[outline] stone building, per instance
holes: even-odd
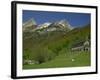
[[[90,51],[90,41],[88,40],[86,41],[82,41],[77,43],[73,45],[72,46],[71,50],[74,51]]]

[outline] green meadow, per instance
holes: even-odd
[[[67,67],[77,67],[90,66],[90,53],[88,52],[79,52],[81,53],[69,54],[61,54],[58,56],[57,56],[52,60],[45,62],[41,64],[36,64],[28,65],[24,65],[24,69],[32,69],[45,68],[54,68]]]

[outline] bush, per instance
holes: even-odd
[[[35,48],[37,49],[33,55],[31,56],[33,56],[33,60],[37,61],[40,65],[42,63],[48,61],[54,58],[55,56],[55,55],[52,51],[47,48],[43,48],[37,47],[39,48]]]
[[[31,59],[31,54],[30,56],[31,50],[27,49],[24,49],[23,51],[24,55],[23,53],[23,58],[24,60],[29,59]]]

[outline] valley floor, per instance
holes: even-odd
[[[86,51],[82,52],[83,51],[79,52],[75,52],[71,53],[72,52],[64,53],[60,52],[59,55],[55,57],[55,58],[50,61],[45,62],[41,64],[37,64],[23,65],[23,69],[33,69],[48,68],[58,68],[63,67],[61,68],[66,67],[77,67],[90,66],[91,64],[91,59],[90,55],[91,57],[90,52],[84,52]]]

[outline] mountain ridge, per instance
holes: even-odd
[[[60,31],[67,30],[69,31],[73,29],[73,27],[64,19],[63,19],[59,21],[51,22],[53,23],[48,22],[42,23],[44,24],[37,25],[35,20],[31,19],[27,21],[28,22],[23,23],[23,30],[25,31],[29,30],[27,31],[31,31],[35,32],[33,31],[41,32],[43,30],[45,32],[49,31],[53,31],[60,30]]]

